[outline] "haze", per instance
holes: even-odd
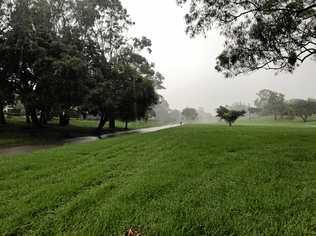
[[[185,32],[185,24],[184,20],[185,10],[177,6],[174,0],[123,0],[122,3],[127,9],[132,18],[136,23],[132,30],[139,36],[143,35],[149,37],[153,43],[153,52],[150,58],[156,65],[156,67],[166,78],[165,84],[166,90],[160,92],[167,100],[172,108],[182,109],[186,107],[202,107],[206,110],[214,113],[214,109],[220,105],[227,105],[236,102],[252,103],[256,97],[256,93],[260,90],[266,88],[284,93],[287,98],[306,98],[311,97],[316,98],[316,82],[315,84],[316,64],[312,60],[308,61],[294,72],[294,74],[284,73],[275,74],[275,72],[269,71],[262,71],[239,77],[235,79],[225,79],[223,75],[215,71],[216,58],[222,50],[224,41],[216,30],[209,33],[206,38],[202,37],[191,39]]]

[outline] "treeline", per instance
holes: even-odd
[[[212,114],[211,114],[207,112],[201,107],[198,108],[198,109],[186,107],[182,111],[177,109],[172,109],[168,103],[167,100],[162,97],[159,103],[155,106],[151,115],[153,117],[158,121],[165,123],[184,122],[208,122],[212,120]]]
[[[263,89],[257,94],[258,98],[254,101],[254,106],[248,106],[244,104],[240,103],[236,103],[229,107],[235,110],[243,110],[247,111],[250,117],[254,115],[265,116],[273,116],[275,120],[282,119],[293,119],[297,117],[301,119],[305,122],[316,113],[316,99],[308,98],[310,99],[289,99],[287,100],[284,94],[266,89]]]
[[[164,78],[143,55],[151,52],[151,41],[145,37],[128,37],[127,30],[134,24],[119,0],[102,1],[92,0],[3,0],[0,7],[0,123],[5,124],[4,107],[18,103],[22,103],[26,112],[26,121],[40,127],[45,125],[53,117],[58,116],[60,125],[65,126],[69,124],[70,114],[74,110],[84,115],[92,114],[100,117],[98,129],[101,130],[108,121],[111,129],[115,129],[115,120],[121,120],[127,123],[134,120],[144,118],[153,105],[160,99],[155,90],[161,89]]]

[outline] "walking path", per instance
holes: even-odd
[[[102,135],[98,137],[94,136],[85,137],[81,137],[72,139],[65,140],[62,142],[50,145],[26,145],[14,147],[0,149],[0,156],[2,155],[6,155],[6,156],[10,155],[23,154],[29,153],[40,150],[43,150],[56,147],[65,145],[66,144],[78,144],[87,143],[95,141],[102,139],[105,139],[130,134],[140,134],[151,133],[166,129],[174,128],[179,126],[181,125],[166,125],[166,126],[147,128],[132,130],[113,133]]]

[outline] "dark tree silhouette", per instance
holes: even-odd
[[[185,120],[189,121],[193,121],[197,119],[198,115],[198,113],[196,109],[192,108],[185,108],[182,112],[183,117],[184,115]]]
[[[189,2],[191,6],[189,12],[185,17],[187,25],[187,31],[192,37],[198,34],[204,33],[215,26],[219,27],[222,34],[226,37],[225,48],[223,52],[219,55],[216,68],[219,72],[223,72],[228,77],[261,69],[269,69],[281,71],[285,70],[292,72],[299,64],[316,55],[316,5],[315,0],[285,0],[281,1],[261,0],[234,1],[220,0],[176,0],[181,6]]]
[[[233,126],[231,125],[236,122],[237,119],[245,115],[246,113],[246,111],[242,111],[230,110],[228,108],[221,106],[217,109],[217,118],[218,116],[221,120],[225,120],[229,125],[229,126]]]

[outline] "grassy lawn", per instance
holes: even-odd
[[[8,120],[8,125],[2,126],[0,124],[0,148],[5,148],[14,146],[27,145],[32,145],[53,144],[61,142],[66,139],[87,136],[93,136],[98,135],[96,132],[96,128],[98,125],[98,121],[92,120],[86,120],[72,119],[70,126],[66,127],[59,127],[56,121],[51,122],[47,127],[39,129],[40,128],[35,128],[30,125],[26,124],[23,118],[15,117]],[[130,129],[144,128],[158,126],[164,125],[157,122],[146,122],[140,121],[138,122],[131,122],[129,126]],[[125,127],[122,122],[117,122],[117,127],[119,131]],[[110,132],[105,129],[104,133]]]
[[[88,235],[123,235],[125,231],[131,227],[135,227],[145,235],[310,235],[316,235],[316,129],[310,128],[255,126],[238,126],[231,128],[218,125],[191,125],[144,135],[132,135],[80,145],[67,145],[63,147],[21,156],[0,158],[0,235],[38,234],[47,235],[55,234]]]
[[[274,117],[259,117],[250,120],[246,117],[243,118],[238,121],[237,120],[237,124],[244,125],[266,126],[283,126],[290,127],[288,126],[295,127],[305,127],[307,128],[312,127],[316,127],[316,116],[314,116],[307,120],[309,121],[304,123],[301,119],[297,118],[293,120],[284,119],[276,120],[276,121],[272,118]]]

